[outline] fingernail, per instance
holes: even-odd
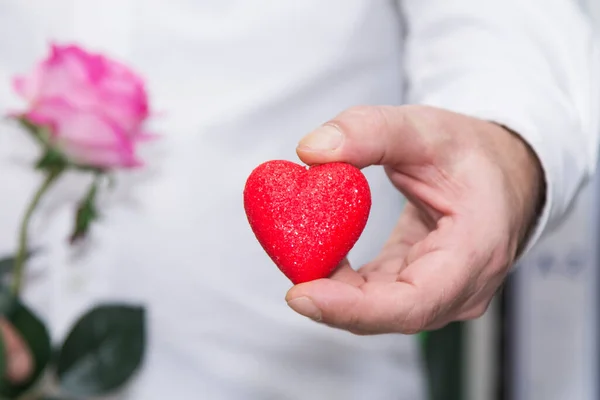
[[[338,148],[342,143],[344,138],[342,132],[334,126],[328,125],[324,125],[305,136],[298,144],[299,149],[311,151],[332,151]]]
[[[27,355],[22,352],[20,352],[13,355],[9,358],[8,367],[8,373],[11,378],[15,380],[20,381],[27,377],[29,367],[29,363]]]
[[[313,302],[310,298],[306,297],[300,297],[288,301],[288,306],[298,313],[315,321],[320,321],[322,317],[321,311]]]

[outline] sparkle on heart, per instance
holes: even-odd
[[[257,239],[265,251],[284,274],[295,284],[329,276],[356,243],[366,225],[371,205],[371,194],[367,180],[359,169],[346,163],[329,163],[308,168],[289,161],[276,160],[261,164],[249,175],[244,191],[244,207],[251,227]]]

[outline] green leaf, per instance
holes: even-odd
[[[0,286],[0,316],[4,317],[9,319],[11,315],[17,307],[17,301],[13,294],[6,287]]]
[[[8,256],[10,257],[1,258],[0,261],[0,279],[1,279],[9,274],[13,271],[14,261],[15,263],[15,257],[13,256]],[[37,250],[31,250],[27,252],[25,256],[25,261],[37,252]]]
[[[77,400],[75,399],[70,397],[54,396],[43,396],[43,397],[34,400]]]
[[[23,129],[27,132],[45,149],[52,148],[51,141],[52,134],[49,126],[42,126],[34,124],[29,121],[24,117],[17,117],[17,120]]]
[[[18,117],[17,119],[23,129],[27,131],[41,146],[44,152],[36,164],[36,169],[50,171],[61,172],[69,165],[69,161],[66,157],[52,142],[50,128],[46,126],[42,126],[34,124],[29,121],[24,117]]]
[[[80,396],[93,396],[107,394],[119,388],[126,383],[137,370],[143,361],[146,340],[145,311],[142,307],[128,306],[119,304],[100,305],[82,316],[69,333],[59,353],[57,365],[57,374],[62,388],[68,393]]]
[[[36,169],[45,170],[61,170],[65,169],[68,164],[68,162],[62,153],[52,147],[48,147],[42,156],[36,164]]]
[[[33,124],[24,117],[17,117],[16,119],[23,129],[31,135],[38,142],[45,147],[46,145],[46,140],[47,136],[46,130]]]
[[[27,307],[18,299],[8,294],[5,288],[0,294],[0,301],[3,314],[21,336],[29,348],[34,359],[35,368],[31,376],[26,382],[17,385],[13,384],[6,379],[4,373],[0,378],[0,397],[14,398],[25,392],[35,384],[42,374],[46,367],[51,357],[51,343],[48,331],[44,323]]]
[[[90,188],[84,199],[80,203],[76,212],[75,225],[70,238],[71,245],[72,244],[86,236],[91,226],[92,222],[98,218],[98,212],[95,204],[97,195],[99,178],[95,178]]]
[[[5,257],[7,258],[0,259],[0,277],[3,277],[12,272],[14,264],[15,258],[16,257]]]

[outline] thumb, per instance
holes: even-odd
[[[402,163],[409,163],[422,162],[426,152],[426,142],[414,123],[414,117],[415,106],[362,106],[348,109],[301,139],[297,147],[297,154],[303,162],[309,165],[333,162],[347,162],[359,168],[363,168],[372,165],[396,165]]]

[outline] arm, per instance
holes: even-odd
[[[344,262],[330,278],[296,285],[287,293],[288,304],[297,312],[328,325],[363,334],[394,332],[411,333],[439,328],[452,321],[473,319],[482,315],[524,246],[529,250],[542,233],[560,221],[596,166],[600,105],[600,62],[590,26],[571,0],[406,0],[403,4],[407,22],[406,67],[411,102],[419,104],[397,107],[366,107],[347,110],[305,137],[298,146],[298,154],[306,164],[342,161],[361,167],[377,164],[384,165],[392,183],[410,200],[388,240],[376,258],[356,271]],[[535,231],[528,241],[526,234],[534,226]]]
[[[528,243],[528,250],[547,231],[561,221],[580,189],[595,169],[600,130],[600,52],[590,24],[575,0],[407,0],[402,2],[407,25],[406,70],[409,86],[409,101],[443,108],[498,123],[518,133],[533,149],[541,162],[546,182],[545,203],[535,230]]]

